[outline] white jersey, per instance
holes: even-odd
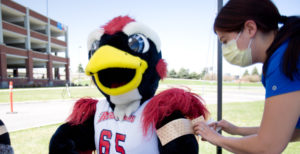
[[[159,154],[158,147],[157,134],[153,131],[148,131],[147,136],[144,136],[142,130],[142,123],[141,118],[144,108],[148,101],[143,103],[130,117],[125,117],[123,121],[118,121],[114,119],[113,111],[106,99],[98,101],[96,110],[94,123],[95,133],[95,143],[98,154]]]

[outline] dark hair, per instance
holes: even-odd
[[[243,30],[244,24],[247,20],[252,20],[256,23],[258,30],[259,30],[265,33],[272,31],[278,31],[274,39],[274,40],[266,52],[267,56],[263,66],[263,73],[265,74],[268,67],[268,61],[272,55],[281,44],[289,38],[289,43],[283,57],[282,66],[283,73],[293,81],[293,73],[299,73],[297,69],[297,64],[299,59],[300,51],[300,18],[295,16],[291,17],[281,16],[278,10],[274,4],[269,0],[229,0],[227,4],[223,7],[216,17],[214,25],[214,31],[233,32],[239,32]],[[285,24],[278,30],[278,24],[280,23]]]
[[[283,26],[278,32],[274,40],[271,45],[266,52],[267,56],[263,66],[263,72],[265,75],[268,67],[268,62],[270,58],[272,55],[281,44],[288,39],[289,39],[289,43],[287,48],[283,56],[282,62],[283,66],[282,68],[283,72],[286,76],[292,80],[294,79],[294,74],[296,78],[297,76],[295,75],[299,75],[299,71],[297,67],[298,61],[299,61],[300,51],[300,18],[295,16],[291,16],[293,17],[282,17],[283,19],[282,23],[284,24]]]

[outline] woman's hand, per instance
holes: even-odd
[[[219,140],[222,136],[215,131],[214,128],[213,128],[209,126],[204,122],[199,122],[194,125],[194,131],[196,135],[200,135],[203,139],[215,145],[217,145]]]
[[[225,120],[220,120],[220,121],[209,124],[211,125],[208,126],[212,127],[216,129],[218,127],[222,128],[220,129],[232,135],[236,135],[239,134],[238,131],[238,127],[229,122]]]
[[[246,136],[250,135],[257,134],[259,127],[239,127],[225,120],[220,120],[220,121],[209,124],[209,126],[215,129],[216,131],[216,127],[218,129],[220,129],[232,135],[237,135]]]

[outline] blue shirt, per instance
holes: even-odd
[[[293,81],[284,74],[282,70],[283,69],[282,64],[282,62],[283,56],[288,45],[288,41],[285,41],[273,54],[270,58],[268,62],[268,67],[266,72],[266,76],[262,75],[262,84],[264,85],[266,92],[266,98],[282,94],[296,91],[300,90],[300,71],[297,75],[296,72],[293,76]],[[296,128],[300,129],[300,116],[299,119],[297,123]],[[300,56],[297,65],[298,70],[300,70]]]

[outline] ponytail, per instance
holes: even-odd
[[[287,16],[280,16],[278,22],[282,24],[285,24],[287,22],[288,18]]]
[[[283,56],[282,63],[282,68],[281,68],[284,74],[293,81],[295,76],[295,75],[299,75],[300,71],[297,67],[300,56],[300,17],[298,16],[294,16],[288,17],[284,16],[280,16],[278,20],[278,23],[282,23],[283,25],[279,30],[277,33],[273,42],[266,52],[267,56],[265,63],[264,61],[263,70],[263,74],[266,75],[266,73],[268,66],[268,62],[270,58],[273,54],[280,46],[284,42],[289,39],[289,43],[287,48]]]

